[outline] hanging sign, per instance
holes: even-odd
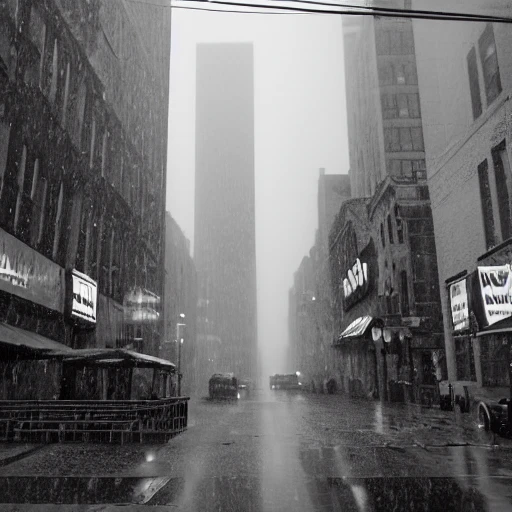
[[[362,263],[358,257],[352,268],[348,270],[347,274],[343,280],[343,301],[344,309],[347,310],[364,297],[368,291],[368,267],[367,263]]]
[[[68,290],[67,297],[67,310],[72,318],[79,319],[91,323],[96,323],[97,299],[97,283],[88,276],[73,269],[68,275],[67,286]]]
[[[491,325],[499,321],[512,315],[512,276],[511,265],[505,265],[486,267],[478,267],[478,274],[480,290],[483,308],[487,325]]]
[[[466,279],[465,279],[452,283],[449,287],[450,304],[453,326],[453,331],[461,331],[469,329],[469,309]]]

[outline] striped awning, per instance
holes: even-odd
[[[349,339],[356,338],[364,336],[372,321],[374,317],[368,316],[359,317],[349,324],[347,328],[340,334],[338,338],[338,342]]]

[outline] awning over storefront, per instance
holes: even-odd
[[[493,334],[505,333],[509,332],[512,333],[512,316],[510,316],[482,329],[482,330],[477,333],[477,337]]]
[[[15,327],[5,323],[0,323],[0,359],[24,358],[29,359],[42,359],[53,358],[57,352],[63,354],[68,354],[72,352],[71,348],[65,345],[30,331]]]
[[[155,368],[175,372],[175,365],[170,361],[153,356],[124,349],[94,348],[92,349],[86,349],[74,350],[71,352],[59,354],[62,358],[63,362],[74,364],[81,366],[93,366],[135,368]]]
[[[337,342],[339,343],[346,340],[357,338],[364,336],[368,329],[374,317],[368,316],[362,316],[364,317],[359,317],[348,325],[348,326],[339,336]]]

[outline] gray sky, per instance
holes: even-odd
[[[313,243],[317,220],[317,186],[319,167],[325,167],[327,173],[348,173],[348,163],[341,17],[329,16],[229,14],[174,9],[172,28],[167,199],[167,207],[193,244],[194,208],[195,138],[195,48],[197,42],[253,42],[255,66],[255,146],[256,224],[259,344],[264,363],[263,375],[284,371],[287,340],[288,290],[292,283],[293,274]]]

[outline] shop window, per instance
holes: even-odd
[[[481,95],[480,90],[478,70],[476,56],[476,51],[474,47],[470,51],[467,56],[467,63],[471,98],[472,106],[473,118],[476,119],[481,115],[482,111]]]
[[[490,105],[496,98],[502,90],[494,33],[492,24],[487,24],[485,29],[479,40],[479,52],[482,66],[485,89],[487,101],[487,105]]]
[[[455,352],[456,372],[458,380],[476,381],[476,373],[475,368],[473,348],[470,337],[463,337],[455,336]]]

